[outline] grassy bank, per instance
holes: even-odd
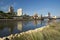
[[[32,30],[18,34],[8,36],[9,39],[12,40],[60,40],[60,22],[56,23],[52,23],[49,25],[45,27],[36,29],[34,30]]]

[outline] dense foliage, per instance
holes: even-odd
[[[0,19],[11,19],[13,15],[14,17],[15,13],[8,13],[10,12],[6,13],[2,11],[0,11]]]

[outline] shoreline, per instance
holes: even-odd
[[[24,32],[20,33],[12,34],[8,36],[0,38],[0,40],[60,40],[60,22],[56,22],[58,23],[54,22],[50,24],[48,24],[45,26],[39,28],[33,29],[35,30],[31,30]]]
[[[29,19],[31,20],[23,19],[0,19],[0,21],[34,21],[36,19]],[[43,20],[39,19],[41,21],[45,21]]]
[[[0,38],[0,40],[3,40],[7,38],[11,40],[11,39],[17,37],[21,37],[19,36],[25,34],[23,33],[28,33],[26,34],[34,32],[41,31],[45,28],[49,26],[47,25],[48,26],[44,26],[33,30],[29,30],[25,32],[20,33],[12,34],[8,36]]]

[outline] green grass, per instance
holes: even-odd
[[[42,30],[36,30],[38,31],[32,30],[33,31],[24,32],[21,34],[17,34],[20,35],[19,37],[17,36],[12,39],[13,40],[60,40],[60,22],[58,23],[53,23],[48,26],[50,27],[46,27]]]

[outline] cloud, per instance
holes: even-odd
[[[1,7],[1,10],[5,12],[7,12],[9,7],[8,5]]]
[[[9,4],[12,6],[16,6],[18,4],[15,2],[11,3],[13,4]]]
[[[47,8],[41,8],[40,11],[47,11]]]
[[[15,7],[16,3],[15,2],[12,4],[5,5],[0,7],[0,10],[8,12],[6,11],[8,11],[10,6],[11,6]]]

